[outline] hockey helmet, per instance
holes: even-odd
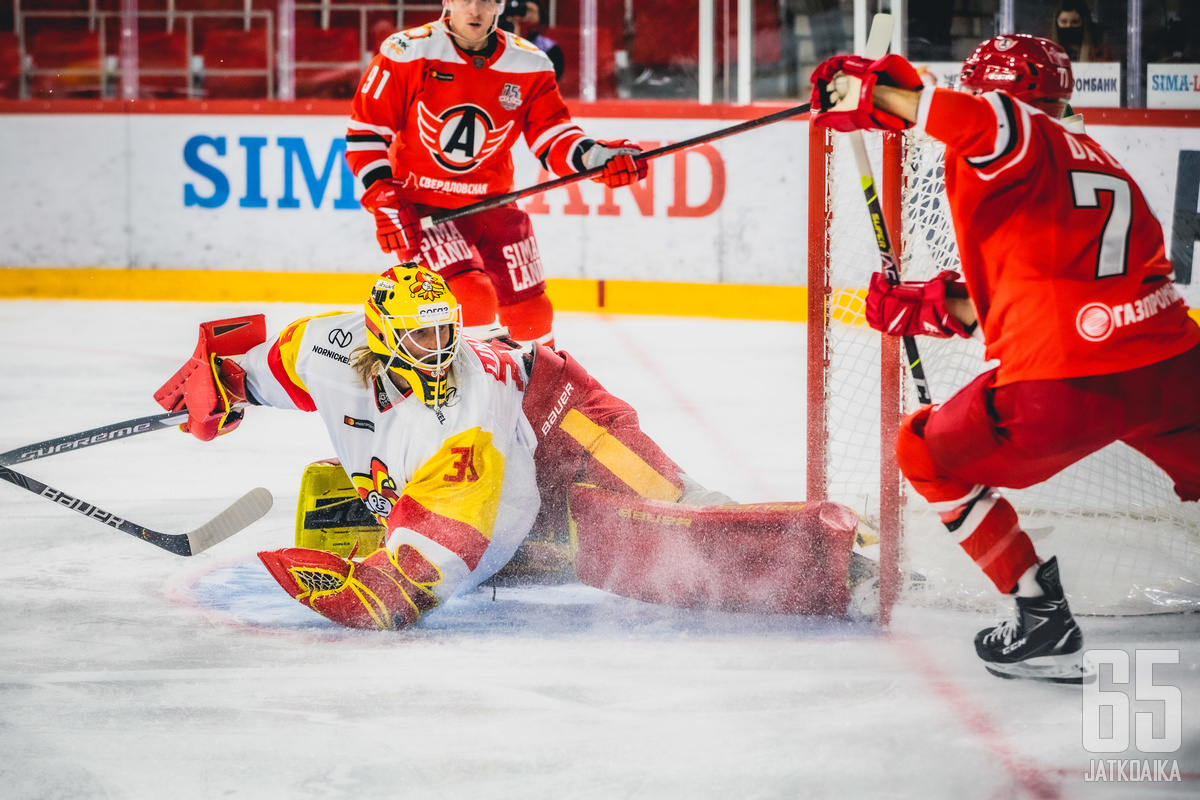
[[[424,404],[432,408],[444,406],[449,397],[450,368],[457,353],[461,336],[461,308],[441,275],[411,262],[407,262],[385,272],[376,282],[365,305],[368,347],[384,361],[388,370],[404,379]]]
[[[1060,45],[1050,40],[1026,34],[1005,34],[983,42],[964,62],[959,81],[960,86],[977,94],[988,91],[1003,90],[1014,97],[1043,111],[1055,118],[1061,117],[1072,94],[1073,78],[1069,56]]]

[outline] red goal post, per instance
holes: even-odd
[[[901,340],[869,330],[863,317],[865,290],[880,261],[849,144],[841,134],[810,127],[808,226],[807,498],[848,504],[880,535],[881,623],[888,623],[895,602],[984,610],[1003,610],[1009,605],[961,550],[923,501],[902,480],[895,462],[894,443],[901,416],[916,407],[915,390],[904,369]],[[1138,452],[1117,442],[1042,484],[1022,491],[1006,491],[1043,559],[1057,554],[1068,596],[1076,613],[1114,615],[1200,610],[1200,506],[1179,502],[1166,475]],[[906,279],[927,279],[942,269],[958,269],[957,245],[944,192],[941,144],[911,132],[866,135],[885,218]],[[944,400],[989,366],[978,341],[918,339],[933,401]],[[901,576],[916,572],[926,577],[921,592],[907,592]]]

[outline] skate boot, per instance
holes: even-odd
[[[1037,568],[1036,581],[1044,592],[1043,596],[1035,598],[1016,597],[1016,618],[978,633],[975,640],[977,653],[991,674],[1004,678],[1021,678],[1060,683],[1081,683],[1090,675],[1083,658],[1081,633],[1069,609],[1061,586],[1056,558],[1052,557]]]

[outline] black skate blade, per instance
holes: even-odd
[[[1074,653],[1051,656],[1044,656],[1010,664],[986,663],[985,667],[990,674],[1001,678],[1030,680],[1053,683],[1078,685],[1093,682],[1096,678],[1096,670],[1084,656],[1082,650]]]

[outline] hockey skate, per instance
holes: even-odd
[[[1060,683],[1082,683],[1093,674],[1084,661],[1082,634],[1070,611],[1061,586],[1056,558],[1052,558],[1040,565],[1036,573],[1036,581],[1044,592],[1044,596],[1033,598],[1016,597],[1016,618],[979,632],[975,640],[976,651],[991,674],[1004,678],[1020,678]]]

